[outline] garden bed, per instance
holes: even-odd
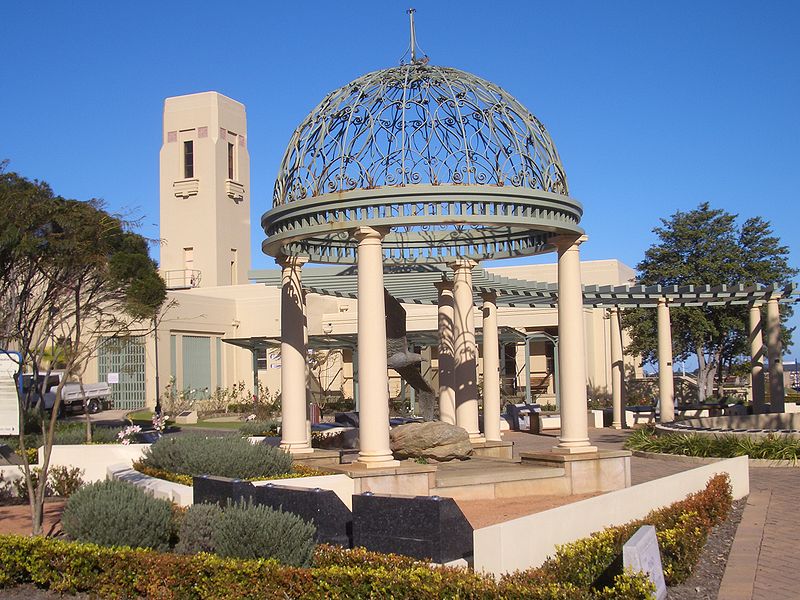
[[[788,461],[794,464],[800,457],[800,439],[772,434],[756,437],[738,435],[711,433],[656,433],[653,427],[645,427],[634,432],[625,442],[625,448],[635,451],[691,457],[712,458],[732,458],[740,456],[747,456],[751,459],[761,459],[767,461]]]

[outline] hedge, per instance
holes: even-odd
[[[603,599],[641,600],[652,597],[653,585],[641,574],[624,573],[608,579],[608,587],[598,583],[621,552],[622,545],[643,523],[656,525],[668,585],[683,581],[694,566],[711,528],[726,518],[732,502],[728,476],[720,475],[710,479],[706,489],[664,509],[654,511],[645,518],[617,527],[612,527],[590,537],[558,548],[556,554],[540,567],[503,576],[499,581],[464,569],[430,567],[427,563],[402,556],[380,554],[362,549],[346,550],[330,546],[317,546],[311,568],[285,567],[271,559],[249,560],[230,559],[202,553],[190,556],[160,553],[145,549],[109,548],[50,539],[0,535],[0,588],[28,582],[59,592],[90,592],[105,598],[211,599],[304,597],[313,599],[332,598],[491,598],[555,600]]]
[[[642,600],[649,597],[650,584],[640,575],[626,574],[618,579],[616,588],[590,594],[570,584],[549,583],[533,586],[520,582],[495,582],[492,578],[455,568],[432,568],[422,562],[399,570],[381,566],[347,566],[333,565],[309,568],[287,567],[269,559],[255,560],[228,559],[202,553],[191,556],[163,553],[143,549],[111,548],[38,537],[0,536],[0,587],[29,583],[61,593],[89,592],[108,599],[138,598],[181,599],[280,599],[301,597],[311,599],[387,598],[410,599],[449,598],[496,598],[544,600],[582,600],[588,598]]]
[[[671,586],[681,583],[691,574],[712,528],[726,519],[733,504],[728,474],[719,474],[710,479],[705,489],[667,507],[653,511],[644,518],[620,526],[610,527],[587,538],[558,547],[556,555],[548,559],[541,567],[509,575],[504,578],[506,582],[539,583],[553,581],[572,583],[580,587],[586,587],[603,578],[608,569],[621,554],[624,543],[643,525],[655,525],[666,583]]]

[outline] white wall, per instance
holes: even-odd
[[[581,539],[612,525],[619,525],[645,516],[651,511],[682,500],[688,495],[704,488],[711,477],[719,473],[729,473],[734,500],[749,495],[749,479],[748,460],[747,456],[724,460],[680,473],[517,519],[475,530],[474,535],[474,569],[496,575],[538,566],[555,553],[556,546]]]

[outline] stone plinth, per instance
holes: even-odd
[[[344,473],[354,480],[354,494],[360,494],[366,492],[372,492],[376,494],[409,496],[427,496],[436,483],[436,466],[405,462],[384,468],[369,468],[360,463],[356,463],[331,466],[326,466],[326,470],[337,473]]]
[[[494,458],[509,459],[513,459],[513,442],[509,441],[485,441],[472,444],[473,450],[473,456],[480,457]]]
[[[631,486],[630,465],[631,452],[623,450],[598,450],[597,452],[578,454],[562,454],[551,452],[523,452],[519,455],[524,463],[531,463],[540,466],[563,468],[570,485],[570,494],[582,494],[598,492],[604,492],[626,488]]]
[[[306,454],[301,454],[293,456],[293,464],[301,464],[307,466],[317,468],[317,467],[327,469],[328,466],[340,464],[340,450],[330,450],[314,448],[312,453]]]
[[[396,553],[420,559],[429,559],[436,563],[445,563],[460,559],[472,560],[473,551],[473,528],[453,499],[437,497],[391,497],[367,494],[353,496],[353,541],[355,546],[374,551]]]

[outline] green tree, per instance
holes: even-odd
[[[0,164],[0,334],[0,347],[21,353],[20,374],[27,367],[36,377],[45,361],[50,366],[53,345],[57,340],[59,359],[67,376],[81,377],[101,335],[125,336],[136,330],[146,329],[166,297],[166,288],[147,252],[147,241],[131,230],[131,224],[105,211],[100,200],[79,201],[57,197],[46,183],[30,180],[3,169],[4,164]],[[30,501],[34,534],[40,534],[45,487],[58,410],[61,404],[65,376],[56,389],[55,404],[47,423],[43,413],[44,454],[38,486],[33,478],[26,458],[24,466]],[[25,435],[20,419],[20,448],[25,449]],[[45,382],[51,367],[45,367]],[[87,419],[87,433],[92,433]]]
[[[639,284],[647,285],[685,285],[786,284],[799,272],[788,263],[789,250],[774,234],[769,223],[760,217],[749,218],[740,225],[736,224],[738,216],[703,203],[689,212],[677,211],[653,230],[659,240],[647,250],[644,258],[637,266]],[[711,395],[715,378],[720,378],[748,354],[747,306],[679,307],[671,307],[674,356],[677,361],[695,356],[698,363],[698,392],[701,402]],[[657,363],[657,327],[656,312],[651,309],[635,309],[626,312],[622,321],[633,339],[627,350],[642,356],[646,363]],[[781,312],[784,322],[791,314],[791,307],[785,306]],[[784,331],[784,340],[788,343],[790,331]]]

